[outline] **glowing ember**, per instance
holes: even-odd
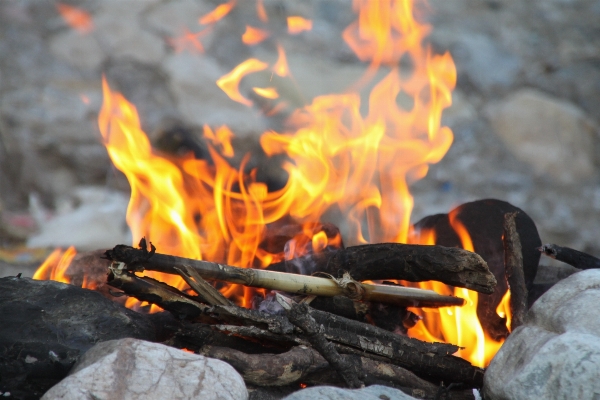
[[[63,19],[71,28],[76,30],[82,34],[90,33],[94,28],[93,20],[89,13],[81,9],[65,4],[61,3],[57,3],[56,7]]]

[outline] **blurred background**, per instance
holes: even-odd
[[[340,33],[356,18],[349,0],[264,0],[271,38],[250,47],[240,40],[248,25],[260,26],[255,0],[240,0],[226,17],[204,28],[197,20],[226,2],[216,0],[74,1],[4,0],[0,2],[0,277],[21,272],[30,277],[52,247],[74,245],[82,252],[132,242],[125,221],[129,192],[127,180],[112,164],[101,141],[97,120],[102,101],[101,78],[104,73],[112,88],[122,92],[139,110],[143,128],[157,149],[174,153],[191,150],[199,156],[207,155],[201,139],[202,125],[228,125],[237,136],[233,142],[237,156],[252,151],[254,164],[261,167],[271,188],[283,185],[285,177],[275,161],[262,155],[258,138],[264,130],[280,128],[280,118],[265,116],[265,104],[248,107],[230,100],[214,82],[247,58],[277,59],[274,37],[284,46],[295,82],[278,85],[279,95],[295,108],[309,103],[317,95],[342,92],[364,73],[365,67],[343,40]],[[544,0],[523,2],[491,0],[432,0],[418,8],[420,17],[433,25],[430,41],[437,53],[450,52],[456,65],[458,79],[452,106],[443,113],[443,123],[452,128],[455,140],[446,156],[410,188],[415,200],[412,220],[447,211],[466,201],[497,197],[525,210],[536,223],[542,240],[600,255],[600,0]],[[287,32],[286,17],[299,15],[313,24],[311,28],[292,35]]]

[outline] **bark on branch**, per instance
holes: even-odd
[[[149,270],[172,274],[181,274],[182,271],[193,270],[204,279],[225,281],[250,286],[308,295],[331,296],[343,295],[356,300],[387,303],[405,306],[436,307],[464,304],[464,299],[452,296],[444,296],[432,291],[398,286],[365,284],[356,281],[347,275],[338,280],[258,269],[236,267],[205,261],[190,259],[146,251],[143,247],[139,249],[123,245],[119,245],[105,253],[110,260],[126,264],[128,269],[135,271]],[[373,279],[379,278],[364,278],[358,280]]]
[[[487,294],[492,294],[497,283],[494,276],[489,270],[486,262],[477,254],[458,248],[438,246],[414,245],[391,243],[383,243],[349,247],[344,249],[316,254],[285,261],[271,265],[268,269],[275,271],[307,271],[308,273],[323,272],[338,276],[347,271],[357,281],[372,280],[398,279],[415,282],[433,280],[442,282],[449,285],[463,287]]]
[[[528,293],[525,281],[523,266],[523,258],[520,238],[516,228],[516,223],[515,219],[518,213],[518,211],[504,214],[504,222],[503,226],[504,232],[503,238],[505,267],[505,272],[510,292],[511,324],[511,332],[522,324],[527,310],[527,297]]]

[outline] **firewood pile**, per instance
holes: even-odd
[[[473,398],[472,388],[480,388],[483,382],[483,370],[454,355],[459,348],[452,344],[425,342],[405,336],[406,330],[418,317],[406,310],[406,306],[433,307],[462,304],[463,299],[391,284],[377,285],[359,283],[363,280],[404,280],[415,281],[436,280],[450,285],[464,287],[486,294],[493,293],[497,281],[480,255],[456,248],[398,244],[382,244],[355,246],[274,264],[267,270],[243,269],[205,261],[192,260],[158,253],[142,239],[139,249],[119,244],[104,255],[112,261],[107,284],[127,295],[159,306],[184,321],[167,344],[231,363],[244,378],[247,384],[266,387],[296,385],[339,385],[355,388],[377,383],[399,388],[412,395],[424,398],[439,398],[440,393],[451,393],[453,398]],[[224,281],[278,290],[254,310],[236,306],[204,279]],[[190,295],[149,277],[140,277],[134,274],[146,270],[180,275],[196,293]],[[383,303],[394,311],[401,328],[390,331],[367,322],[377,323],[377,315],[368,311]],[[329,274],[327,278],[277,272],[285,269],[285,264],[307,264],[311,261],[313,273]],[[346,272],[339,280],[333,277],[337,270]]]

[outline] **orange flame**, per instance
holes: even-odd
[[[257,28],[247,25],[245,33],[242,36],[242,42],[247,45],[255,45],[263,41],[271,35],[268,31]]]
[[[287,18],[288,33],[293,34],[298,34],[304,31],[308,31],[312,30],[312,20],[306,19],[302,17],[298,16],[291,16]]]
[[[280,44],[277,44],[278,56],[277,62],[273,65],[272,69],[274,73],[281,77],[290,76],[290,73],[285,52],[283,48]]]
[[[264,6],[264,0],[257,0],[257,15],[260,20],[265,23],[268,22],[268,16]]]
[[[236,4],[236,0],[230,0],[229,2],[222,4],[218,6],[213,10],[209,13],[199,18],[199,23],[204,25],[216,23],[227,15],[234,8]]]
[[[330,237],[317,223],[330,211],[345,216],[345,241],[350,244],[407,241],[413,201],[408,185],[426,175],[429,164],[438,162],[448,150],[453,139],[451,129],[440,125],[442,110],[451,105],[451,92],[456,82],[456,71],[450,54],[436,55],[423,43],[430,27],[414,20],[412,0],[354,0],[354,7],[360,16],[342,34],[359,59],[369,63],[364,77],[345,93],[319,96],[290,116],[283,132],[264,132],[260,142],[266,155],[284,154],[291,160],[282,164],[289,177],[283,189],[271,191],[257,179],[257,172],[249,167],[249,156],[244,157],[239,168],[232,167],[227,159],[233,157],[232,134],[227,127],[203,129],[212,160],[197,160],[191,155],[168,157],[155,153],[141,127],[136,108],[103,80],[104,101],[98,120],[105,146],[115,166],[126,175],[131,187],[131,198],[126,217],[136,243],[143,235],[155,243],[160,252],[198,259],[207,259],[244,267],[264,267],[273,262],[341,244],[341,236]],[[410,331],[411,335],[427,340],[445,340],[465,347],[459,354],[477,365],[485,366],[500,344],[486,338],[476,317],[477,294],[464,289],[454,289],[435,282],[425,282],[422,287],[466,298],[468,304],[462,308],[415,311],[426,318]],[[247,59],[215,83],[233,100],[251,106],[252,102],[240,93],[240,82],[246,76],[269,68],[280,77],[290,77],[284,49],[278,44],[278,60],[272,65],[254,58]],[[260,246],[269,225],[292,220],[302,227],[287,243],[285,252],[272,252]],[[248,307],[257,291],[237,285],[225,285],[220,289],[223,294]],[[227,15],[235,5],[235,0],[219,6],[199,20],[201,24],[212,24]],[[287,23],[291,34],[312,28],[312,21],[290,16]],[[387,64],[386,75],[374,82],[372,91],[366,96],[358,90],[377,77],[376,70],[382,64]],[[467,231],[453,218],[452,224],[467,249],[473,248]],[[183,288],[185,283],[177,277],[148,273],[172,286]],[[433,232],[422,234],[418,242],[435,243]],[[276,95],[270,88],[254,88],[259,95]],[[399,64],[404,58],[411,60],[410,72]],[[264,8],[260,0],[256,9],[260,19]],[[409,99],[409,105],[398,103],[399,95]],[[129,307],[138,303],[128,299]]]
[[[468,360],[473,364],[480,367],[486,367],[502,344],[503,340],[498,342],[489,337],[483,330],[477,316],[478,293],[464,288],[453,288],[438,282],[425,282],[409,285],[437,291],[437,292],[464,298],[467,302],[461,307],[449,307],[436,310],[414,310],[412,311],[424,317],[413,329],[409,330],[409,336],[428,341],[445,341],[464,347],[458,351],[457,355]],[[454,211],[449,214],[449,221],[452,228],[460,238],[463,249],[474,252],[474,247],[470,235],[466,228],[457,218],[458,212]],[[411,238],[414,243],[426,244],[430,245],[435,244],[435,232],[431,230],[424,230]],[[505,298],[498,307],[505,315],[509,315],[508,307],[505,299],[510,296],[505,294]]]
[[[246,98],[240,93],[239,88],[240,81],[247,75],[255,72],[263,70],[268,68],[269,65],[257,59],[252,58],[245,61],[236,67],[229,73],[220,78],[216,83],[231,99],[248,106],[252,106],[252,101]]]
[[[204,53],[205,50],[200,38],[204,36],[210,32],[210,28],[203,29],[203,30],[195,33],[184,27],[183,34],[177,37],[167,39],[168,43],[174,48],[176,53],[180,53],[187,50],[191,52]]]
[[[253,91],[259,95],[265,98],[272,99],[276,99],[280,96],[279,95],[275,88],[271,87],[265,88],[261,88],[255,87],[254,86]]]
[[[58,11],[61,15],[63,19],[71,28],[76,30],[82,34],[90,33],[94,28],[93,20],[89,13],[81,9],[65,4],[61,3],[57,3],[56,7]]]
[[[226,125],[219,128],[214,132],[208,125],[204,125],[204,137],[212,142],[213,145],[219,149],[221,154],[226,157],[234,157],[234,152],[233,148],[231,144],[231,140],[234,136],[230,129]]]
[[[60,248],[55,249],[40,266],[33,275],[33,279],[44,280],[52,280],[65,283],[70,283],[70,279],[65,274],[71,262],[77,253],[74,247],[72,246],[63,252]]]

